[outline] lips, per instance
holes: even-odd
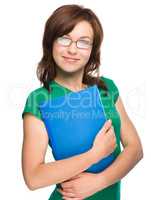
[[[70,61],[76,61],[80,59],[69,57],[67,57],[63,56],[64,59]]]

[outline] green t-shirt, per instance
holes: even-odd
[[[110,79],[103,76],[99,77],[104,81],[108,88],[108,92],[109,92],[107,96],[105,94],[104,96],[105,92],[103,89],[99,89],[101,98],[107,118],[112,120],[112,124],[114,128],[115,133],[117,142],[117,147],[114,151],[114,155],[117,157],[120,153],[121,152],[120,141],[120,134],[121,122],[119,114],[116,109],[115,104],[119,95],[119,91],[113,80]],[[53,80],[53,81],[49,82],[52,89],[50,93],[43,87],[41,87],[31,92],[27,98],[24,109],[22,114],[22,118],[24,117],[25,113],[29,113],[41,120],[43,120],[40,112],[39,105],[43,101],[61,96],[62,96],[71,92],[73,92],[71,90],[61,85]],[[118,181],[118,182],[98,192],[87,198],[85,199],[90,200],[120,200],[120,187],[121,181]],[[60,184],[57,184],[54,190],[50,196],[49,200],[60,200],[62,199],[62,195],[57,191],[57,186]],[[51,142],[49,139],[49,144],[51,148]]]

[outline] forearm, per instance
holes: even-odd
[[[95,161],[92,155],[91,156],[91,151],[87,151],[87,152],[65,159],[56,161],[53,162],[40,164],[36,169],[32,175],[30,187],[32,190],[51,185],[56,184],[63,182],[68,179],[82,172],[91,166]]]
[[[132,146],[127,146],[121,153],[117,158],[112,165],[110,165],[107,169],[100,173],[98,173],[97,177],[98,181],[100,184],[100,188],[103,189],[117,182],[123,178],[139,161],[140,160],[141,160],[143,156],[141,152],[140,152]]]

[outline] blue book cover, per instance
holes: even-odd
[[[100,93],[98,89],[97,84],[89,87],[78,92],[71,92],[63,96],[58,97],[41,103],[40,105],[40,109],[42,116],[44,122],[47,130],[49,139],[51,143],[52,153],[55,160],[60,160],[83,153],[91,149],[95,137],[102,127],[107,119],[101,99]],[[96,173],[100,172],[110,165],[115,159],[113,153],[96,163],[91,166],[85,171],[88,172]]]

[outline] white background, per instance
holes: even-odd
[[[45,21],[57,7],[65,4],[78,3],[92,9],[98,16],[102,24],[104,31],[104,39],[102,47],[102,64],[100,70],[101,74],[114,80],[118,87],[126,109],[129,116],[136,127],[143,144],[144,152],[144,157],[129,174],[122,179],[122,187],[121,194],[122,200],[130,200],[135,199],[139,200],[146,199],[150,199],[149,177],[150,171],[150,142],[151,136],[149,124],[150,98],[150,73],[151,63],[149,55],[151,51],[151,36],[150,17],[151,19],[149,0],[108,0],[90,1],[86,0],[80,1],[61,0],[55,1],[42,0],[36,1],[21,1],[17,0],[11,1],[5,0],[0,6],[0,53],[1,57],[0,62],[0,100],[1,104],[0,119],[1,132],[0,147],[0,156],[1,160],[0,169],[0,181],[1,185],[0,190],[1,195],[0,199],[38,199],[47,199],[55,186],[52,186],[32,191],[27,188],[22,177],[21,162],[21,153],[23,133],[22,128],[22,120],[21,116],[27,96],[31,91],[39,87],[40,83],[36,76],[36,70],[37,64],[40,60],[42,55],[42,39]],[[50,147],[48,149],[46,159],[49,162],[53,160]]]

